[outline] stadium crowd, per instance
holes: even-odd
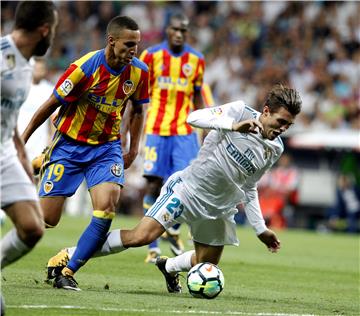
[[[142,39],[139,51],[162,40],[164,27],[171,12],[181,10],[188,15],[192,24],[190,44],[204,53],[207,66],[204,79],[211,87],[217,105],[238,99],[244,99],[255,108],[260,108],[264,93],[276,82],[285,82],[296,88],[302,96],[304,108],[296,126],[290,132],[313,129],[360,129],[359,100],[360,47],[360,21],[357,17],[360,9],[360,4],[356,2],[296,2],[190,1],[174,1],[170,2],[144,1],[135,2],[125,1],[57,1],[60,19],[56,40],[48,56],[49,70],[48,80],[55,82],[71,61],[89,51],[102,48],[106,23],[116,15],[120,14],[132,16],[139,23],[142,33]],[[11,29],[16,2],[2,1],[2,35]]]

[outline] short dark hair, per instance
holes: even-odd
[[[137,23],[131,18],[127,16],[116,16],[108,23],[107,28],[107,35],[117,35],[118,32],[123,29],[127,29],[135,31],[139,30],[139,27]]]
[[[276,112],[280,107],[284,107],[290,113],[294,116],[301,112],[301,106],[302,102],[299,93],[294,89],[285,86],[281,84],[276,84],[271,90],[268,94],[264,105],[268,106],[271,112]]]
[[[189,21],[188,17],[184,14],[180,12],[175,12],[177,13],[172,14],[169,19],[169,26],[173,20],[183,21],[187,23],[188,25]]]
[[[21,1],[17,6],[15,14],[15,22],[14,29],[23,29],[27,31],[32,31],[43,24],[48,23],[52,25],[55,21],[55,16],[54,11],[56,11],[56,7],[52,1]]]

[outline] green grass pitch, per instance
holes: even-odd
[[[45,283],[45,266],[48,259],[63,247],[74,245],[90,218],[72,218],[64,216],[57,228],[47,231],[43,239],[33,251],[21,260],[9,266],[2,272],[1,291],[6,300],[6,316],[47,315],[230,315],[274,316],[299,315],[360,315],[359,304],[359,236],[335,234],[320,234],[298,230],[286,231],[279,231],[278,235],[282,242],[282,248],[278,254],[269,253],[250,228],[240,226],[237,233],[240,240],[240,247],[226,247],[220,265],[225,277],[225,289],[215,300],[194,299],[188,292],[183,278],[184,293],[176,295],[167,293],[163,277],[154,265],[143,263],[147,251],[146,247],[128,250],[122,253],[101,258],[92,259],[77,273],[76,278],[82,291],[76,292],[55,289]],[[112,228],[131,228],[136,224],[138,218],[120,216],[114,221]],[[162,241],[161,246],[164,255],[170,255],[168,243]],[[7,232],[11,224],[8,219],[1,233]],[[183,238],[187,240],[187,228],[183,225]],[[191,248],[191,244],[187,244],[187,249]]]

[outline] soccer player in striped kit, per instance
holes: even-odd
[[[171,16],[166,31],[167,39],[159,44],[144,50],[140,57],[149,67],[150,83],[150,105],[148,109],[145,128],[146,138],[144,164],[144,175],[147,180],[147,187],[145,196],[143,201],[144,213],[152,206],[159,194],[163,184],[171,174],[185,168],[196,156],[199,148],[197,135],[194,130],[186,121],[187,115],[194,109],[199,109],[203,107],[201,93],[205,64],[203,55],[186,43],[189,23],[189,19],[180,12]],[[179,236],[179,225],[175,225],[166,232],[171,245],[171,249],[174,254],[180,254],[183,250],[183,246]],[[149,252],[145,262],[154,262],[161,253],[156,239],[149,247]]]
[[[93,254],[98,247],[103,244],[111,224],[124,182],[124,169],[130,166],[137,154],[143,123],[143,105],[149,102],[148,85],[148,66],[135,57],[140,39],[140,32],[137,23],[129,17],[117,16],[110,21],[107,28],[107,46],[103,49],[91,52],[71,64],[56,84],[53,94],[36,112],[22,136],[26,142],[33,132],[60,106],[55,122],[56,130],[52,143],[45,156],[41,172],[41,179],[39,193],[47,227],[53,227],[58,224],[66,198],[74,194],[85,177],[93,205],[92,220],[79,239],[76,251],[71,254],[71,258],[61,271],[52,268],[50,278],[55,278],[55,287],[72,290],[79,290],[73,275]],[[120,124],[128,99],[132,100],[132,108],[130,116],[130,147],[126,154],[122,155],[120,136]],[[62,250],[58,255],[50,259],[48,265],[58,265],[57,258],[68,258],[67,250]]]

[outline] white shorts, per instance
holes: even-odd
[[[1,187],[1,208],[8,206],[16,202],[28,200],[31,201],[39,201],[35,186],[31,181],[24,169],[18,158],[16,150],[12,141],[11,142],[7,142],[3,145],[1,145],[0,152]]]
[[[188,223],[194,241],[204,244],[213,246],[232,245],[238,245],[239,241],[236,234],[236,224],[234,220],[234,214],[229,211],[229,214],[219,213],[218,216],[206,216],[206,204],[193,197],[190,197],[183,185],[183,181],[179,176],[182,172],[177,172],[169,178],[163,187],[157,200],[147,212],[145,216],[153,218],[161,224],[167,230],[176,223]]]

